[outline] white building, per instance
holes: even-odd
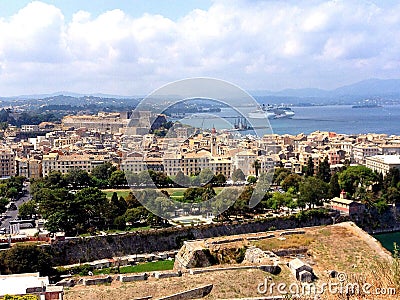
[[[374,156],[368,157],[367,156],[365,165],[369,168],[376,172],[381,173],[385,176],[391,168],[395,168],[400,169],[400,155],[376,155]]]

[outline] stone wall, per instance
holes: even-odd
[[[185,240],[202,239],[211,237],[226,236],[259,232],[277,229],[287,229],[332,224],[332,218],[328,216],[322,217],[314,217],[304,221],[300,221],[293,216],[284,218],[275,218],[245,223],[216,224],[204,225],[189,227],[176,227],[164,229],[133,232],[126,233],[88,237],[68,238],[64,241],[56,241],[51,244],[48,250],[53,254],[55,265],[64,265],[76,263],[82,263],[95,260],[139,253],[151,253],[161,251],[166,251],[180,248]]]

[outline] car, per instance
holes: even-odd
[[[8,211],[9,209],[10,211],[13,210],[17,210],[17,207],[15,202],[10,202],[8,207]]]

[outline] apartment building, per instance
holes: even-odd
[[[16,172],[15,153],[10,149],[5,148],[1,148],[0,151],[0,178],[5,178],[13,176],[15,176]]]
[[[31,179],[36,179],[41,177],[42,175],[42,161],[38,159],[32,158],[21,158],[17,157],[16,160],[16,175],[23,176],[26,178]]]
[[[46,176],[52,171],[58,171],[65,175],[70,169],[79,168],[90,172],[97,166],[111,160],[109,156],[83,154],[61,155],[57,153],[50,153],[47,155],[43,155],[42,164],[42,177]]]
[[[24,132],[32,132],[39,131],[39,125],[21,125],[21,131]]]
[[[400,155],[374,155],[376,156],[371,156],[366,158],[366,162],[365,165],[372,170],[382,174],[385,176],[391,168],[395,168],[400,169]]]
[[[366,158],[372,156],[380,154],[380,150],[381,151],[379,147],[372,144],[366,144],[362,143],[362,144],[355,145],[352,150],[354,162],[358,164],[364,165],[366,161]]]

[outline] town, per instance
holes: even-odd
[[[100,112],[96,115],[67,115],[59,122],[43,122],[37,125],[4,126],[0,173],[3,179],[2,220],[2,248],[18,249],[18,243],[29,242],[57,245],[57,241],[73,241],[81,236],[105,236],[132,231],[145,231],[155,227],[162,235],[164,228],[191,228],[196,225],[223,226],[227,224],[244,224],[278,219],[278,226],[269,226],[270,230],[277,229],[287,220],[295,220],[298,228],[308,224],[321,225],[352,220],[368,232],[396,230],[400,226],[392,209],[400,202],[399,180],[400,158],[400,137],[374,133],[354,135],[317,131],[310,134],[286,135],[270,134],[258,137],[227,130],[193,128],[179,122],[170,122],[166,115],[157,115],[149,111]],[[85,261],[86,275],[100,268],[139,263],[138,252],[127,247],[122,256],[109,249],[107,254],[96,248],[91,255],[77,259],[65,256],[51,258],[66,269],[82,273],[81,264]],[[186,261],[188,257],[207,251],[196,246],[178,253],[175,245],[171,248],[155,245],[146,238],[147,244],[139,253],[162,253],[155,256],[175,258],[175,264],[209,266],[211,262]],[[15,267],[3,256],[2,273],[16,273],[24,267]],[[254,206],[248,205],[262,180],[268,182],[261,190],[263,194]],[[35,270],[48,275],[53,274],[53,264],[46,263]],[[297,277],[309,282],[313,277],[312,269],[307,265],[307,273]],[[53,294],[62,295],[62,286],[47,285]],[[41,250],[26,248],[39,258],[46,254]],[[192,233],[184,233],[183,240],[190,239]],[[248,232],[258,231],[256,224]],[[304,266],[303,261],[290,262]],[[121,277],[121,281],[132,279]]]

